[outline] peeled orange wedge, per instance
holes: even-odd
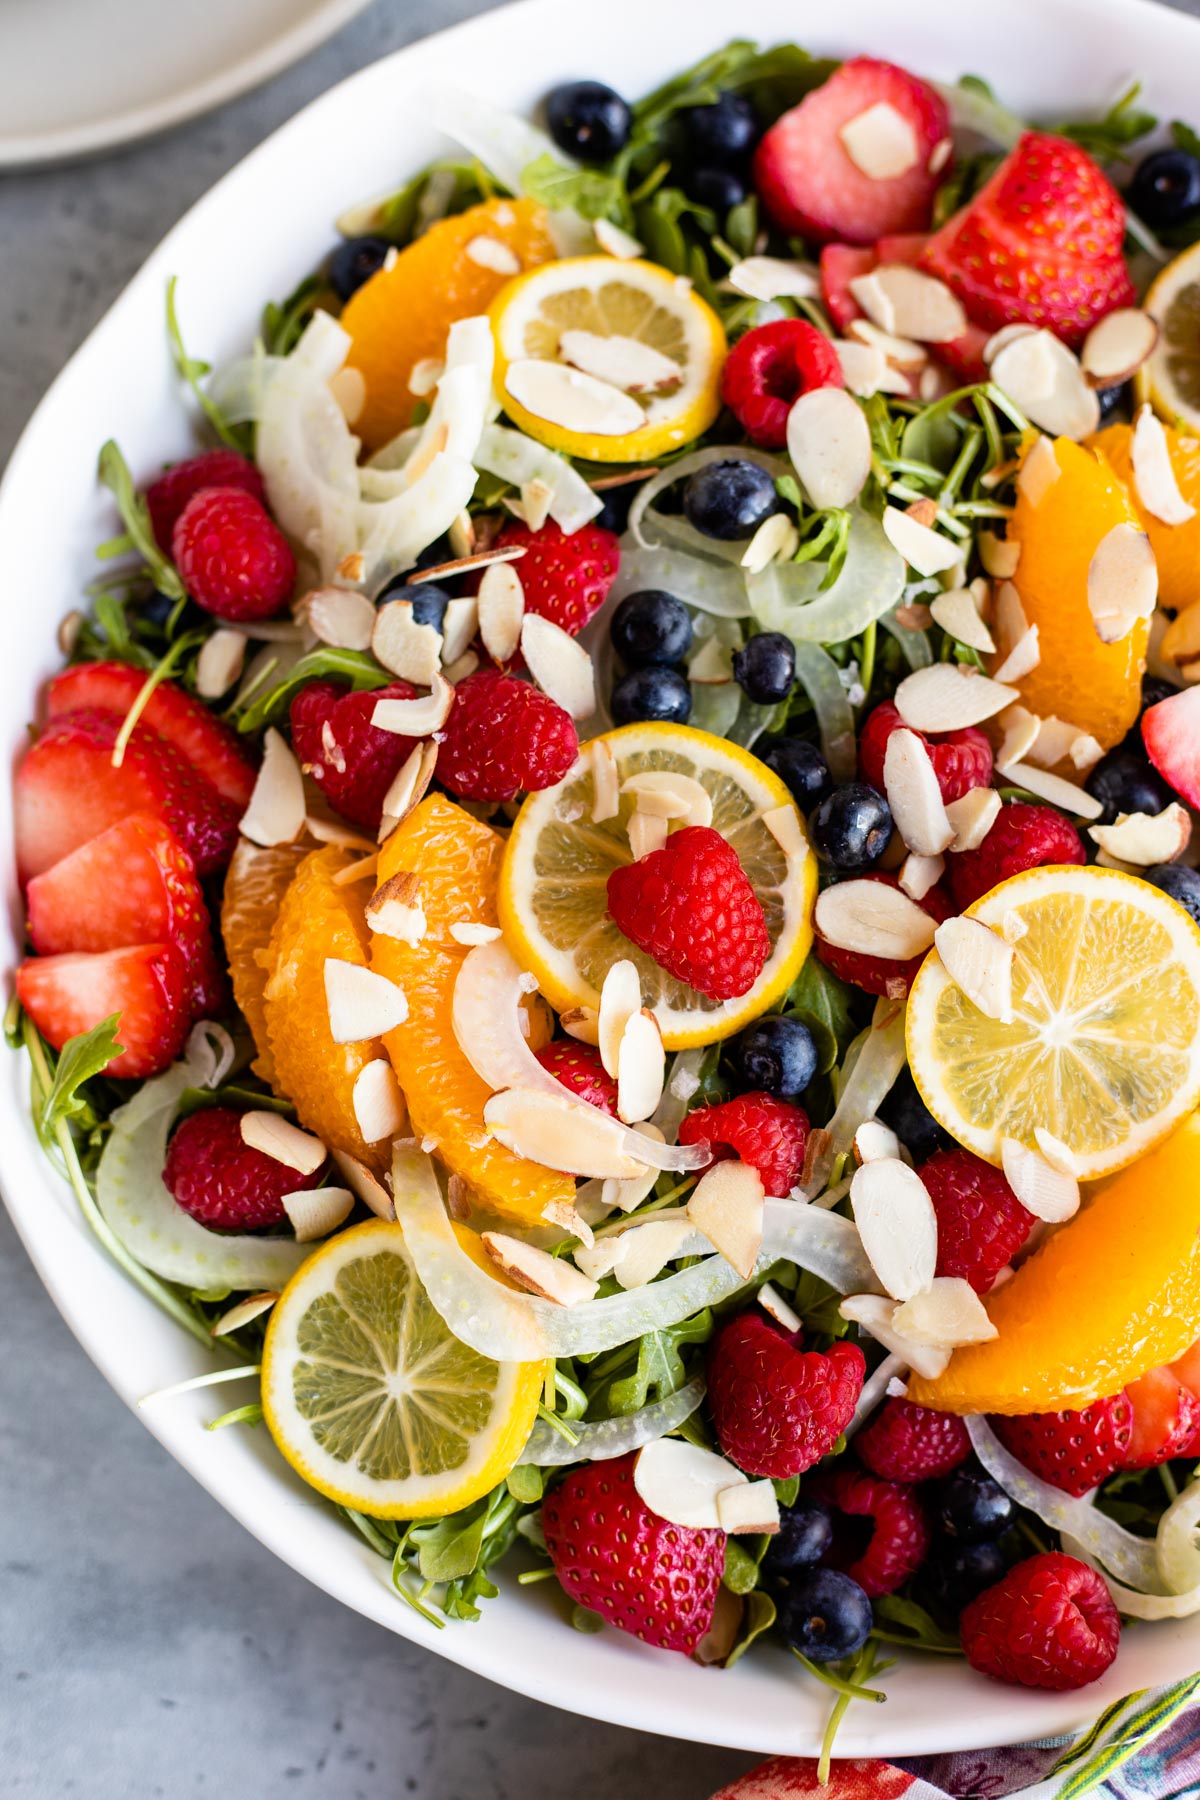
[[[1198,508],[1191,520],[1169,526],[1140,504],[1132,463],[1133,427],[1126,423],[1115,423],[1088,440],[1090,446],[1102,454],[1125,485],[1152,544],[1159,575],[1159,606],[1182,611],[1200,599],[1200,440],[1168,424],[1164,426],[1171,466],[1183,500]]]

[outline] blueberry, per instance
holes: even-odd
[[[731,541],[750,537],[765,520],[779,509],[779,500],[771,475],[756,463],[743,459],[727,459],[706,464],[689,478],[683,491],[683,511],[689,523],[699,532],[715,539]]]
[[[1003,1488],[980,1468],[968,1465],[958,1469],[938,1484],[934,1491],[934,1515],[939,1528],[947,1535],[965,1544],[981,1543],[998,1537],[1011,1525],[1014,1515],[1013,1502]]]
[[[1085,783],[1086,791],[1103,804],[1102,823],[1112,823],[1119,813],[1147,812],[1153,815],[1162,811],[1175,797],[1170,787],[1157,775],[1144,755],[1131,746],[1120,745],[1105,755],[1090,772]]]
[[[760,759],[785,783],[799,807],[806,814],[832,791],[832,780],[825,758],[817,747],[800,737],[773,737],[759,742],[756,751]]]
[[[391,246],[386,239],[376,236],[362,236],[344,241],[330,255],[327,266],[328,280],[340,299],[345,302],[375,274],[381,269]]]
[[[1140,871],[1143,879],[1165,892],[1189,913],[1196,923],[1200,925],[1200,873],[1179,864],[1157,864]]]
[[[829,866],[843,874],[857,874],[872,867],[886,851],[893,832],[892,815],[886,799],[870,786],[859,782],[850,782],[835,788],[814,812],[810,820],[810,837],[819,857]]]
[[[817,1567],[795,1578],[777,1601],[780,1627],[788,1645],[813,1661],[823,1663],[841,1660],[862,1648],[873,1626],[872,1604],[860,1586],[847,1575],[835,1570]]]
[[[736,163],[748,154],[759,137],[759,125],[751,103],[741,95],[726,90],[715,103],[689,108],[680,115],[689,150],[697,163],[712,167]]]
[[[1200,213],[1200,159],[1186,151],[1175,149],[1164,149],[1146,156],[1139,165],[1126,194],[1131,207],[1151,229],[1161,230],[1185,224]]]
[[[1003,1578],[1007,1570],[1007,1562],[999,1546],[993,1542],[954,1544],[938,1549],[930,1559],[926,1569],[931,1595],[939,1611],[956,1618],[968,1604]]]
[[[1143,676],[1141,686],[1141,701],[1142,715],[1150,707],[1157,704],[1181,691],[1175,684],[1163,678],[1147,674]],[[1134,738],[1135,743],[1141,740]]]
[[[456,553],[450,543],[448,535],[444,534],[437,538],[418,554],[415,565],[419,569],[431,568],[456,560]]]
[[[691,690],[686,679],[674,669],[651,666],[633,670],[619,679],[613,687],[610,704],[613,720],[619,725],[645,721],[664,721],[674,723],[687,723],[692,705]]]
[[[438,587],[432,583],[422,583],[411,585],[401,582],[384,589],[380,596],[380,603],[400,601],[411,604],[413,622],[417,624],[430,624],[441,632],[449,597]]]
[[[607,161],[619,153],[628,142],[632,121],[630,109],[624,99],[611,88],[595,80],[585,80],[561,85],[550,92],[546,102],[546,115],[550,134],[559,148],[585,162],[598,163]]]
[[[615,650],[625,665],[630,668],[665,667],[681,662],[691,648],[693,633],[691,617],[683,601],[660,589],[646,589],[626,596],[615,609],[610,626],[610,637]]]
[[[951,1139],[928,1110],[920,1096],[910,1070],[905,1066],[901,1071],[890,1092],[876,1110],[878,1118],[893,1130],[918,1163],[940,1148],[950,1148]]]
[[[147,623],[161,627],[165,626],[178,602],[156,589],[147,598],[138,604],[138,611],[142,619]]]
[[[735,653],[732,660],[734,679],[742,688],[748,699],[757,704],[769,706],[785,700],[791,691],[795,676],[795,651],[791,640],[780,632],[760,632],[750,637],[744,647]]]
[[[745,200],[750,190],[746,179],[735,171],[724,167],[702,166],[689,171],[685,180],[685,188],[690,197],[699,204],[709,208],[722,217]]]
[[[1114,385],[1100,388],[1097,393],[1100,420],[1101,424],[1107,423],[1119,409],[1131,403],[1132,387],[1128,381]]]
[[[781,1016],[762,1017],[731,1041],[730,1054],[736,1074],[743,1091],[764,1091],[778,1098],[794,1099],[809,1085],[817,1070],[818,1058],[814,1040],[807,1026],[799,1019]]]
[[[602,508],[592,523],[619,536],[623,535],[627,528],[630,508],[639,491],[641,482],[630,481],[601,491]]]
[[[817,1564],[832,1546],[834,1533],[829,1509],[819,1502],[801,1499],[789,1507],[780,1508],[780,1530],[770,1541],[761,1566],[768,1585],[773,1589],[786,1588],[793,1574]]]

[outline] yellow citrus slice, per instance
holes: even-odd
[[[372,1221],[339,1234],[305,1261],[272,1310],[263,1350],[262,1399],[265,1419],[279,1451],[306,1482],[337,1503],[377,1518],[421,1518],[457,1511],[493,1488],[513,1467],[532,1429],[546,1371],[545,1363],[491,1362],[457,1340],[434,1310],[406,1252],[401,1224]]]
[[[488,1135],[482,1115],[491,1091],[479,1077],[455,1038],[452,1015],[454,986],[469,949],[450,936],[454,924],[497,924],[496,894],[504,845],[500,835],[442,796],[430,796],[388,838],[379,856],[380,884],[403,872],[417,876],[426,926],[418,944],[375,933],[371,953],[372,967],[398,984],[408,1000],[409,1019],[384,1039],[408,1104],[411,1127],[472,1190],[478,1200],[503,1216],[524,1223],[539,1223],[545,1206],[573,1200],[574,1180],[516,1155]],[[548,1037],[543,1008],[531,1011],[530,1044],[537,1049]]]
[[[727,345],[720,319],[688,283],[655,264],[596,255],[550,262],[508,283],[489,307],[497,348],[496,389],[510,418],[531,436],[565,454],[600,462],[637,462],[674,451],[707,431],[720,409],[719,384]],[[527,364],[541,362],[566,370],[568,350],[580,360],[575,393],[542,414],[521,401]],[[584,393],[597,378],[591,370],[608,369],[608,354],[615,359],[607,379],[619,410],[635,416],[640,407],[643,423],[600,429],[585,422]],[[677,366],[679,376],[634,393],[620,388],[620,363],[629,357],[630,340]],[[608,352],[595,350],[596,339],[609,340]],[[578,336],[563,341],[564,333],[587,334],[588,345]]]
[[[509,946],[555,1008],[596,1007],[605,975],[614,962],[627,957],[637,965],[645,1004],[653,1008],[669,1050],[710,1043],[731,1035],[778,1000],[795,977],[811,944],[817,870],[801,819],[783,782],[747,751],[698,729],[662,723],[628,725],[592,741],[560,785],[526,798],[510,835],[500,883],[499,916]],[[717,1002],[676,979],[628,941],[608,915],[606,885],[611,870],[633,860],[627,830],[634,797],[622,793],[617,815],[594,823],[594,757],[612,752],[619,782],[647,772],[673,772],[699,782],[712,801],[712,825],[736,851],[764,909],[772,952],[755,986],[741,998]],[[777,821],[783,844],[763,820],[780,808],[789,831]]]
[[[221,913],[221,931],[236,1004],[249,1026],[258,1054],[252,1066],[262,1079],[275,1086],[275,1073],[269,1045],[263,996],[270,970],[269,941],[279,905],[305,851],[298,844],[261,848],[244,838],[239,841],[225,879]]]
[[[1097,1188],[1075,1218],[1054,1233],[986,1303],[998,1337],[956,1350],[943,1376],[931,1381],[909,1376],[909,1398],[920,1404],[958,1413],[1078,1409],[1097,1397],[1112,1394],[1148,1370],[1178,1358],[1200,1334],[1200,1118],[1194,1114],[1159,1146]]]
[[[1159,325],[1159,339],[1152,353],[1136,374],[1137,397],[1150,401],[1162,418],[1200,434],[1200,243],[1190,246],[1163,269],[1152,284],[1142,304]]]
[[[967,913],[1013,940],[1012,1021],[1005,1024],[982,1013],[951,980],[935,950],[922,965],[909,996],[906,1031],[908,1060],[922,1098],[938,1120],[962,1145],[998,1165],[1005,1136],[1036,1150],[1035,1128],[1042,1127],[1070,1150],[1081,1178],[1096,1179],[1130,1163],[1160,1141],[1200,1099],[1200,928],[1163,892],[1124,872],[1098,867],[1045,867],[1011,877],[971,906]]]

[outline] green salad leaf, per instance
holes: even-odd
[[[119,1041],[120,1014],[113,1014],[93,1028],[68,1040],[58,1058],[51,1084],[41,1103],[36,1122],[39,1136],[44,1146],[50,1146],[60,1123],[95,1124],[96,1113],[88,1097],[79,1092],[84,1085],[103,1072],[124,1047]]]
[[[164,556],[155,539],[146,503],[137,491],[127,464],[116,442],[110,438],[102,447],[98,461],[98,478],[112,493],[126,529],[127,543],[118,539],[119,551],[132,548],[141,556],[158,590],[169,598],[179,600],[185,598],[183,584],[173,564]]]
[[[233,425],[203,387],[203,380],[211,371],[211,364],[187,355],[178,321],[175,298],[178,278],[172,275],[167,282],[166,309],[168,336],[177,373],[190,389],[205,417],[222,443],[241,454],[247,454],[250,440],[247,428]]]
[[[636,1367],[633,1374],[613,1382],[609,1394],[611,1410],[615,1414],[632,1413],[647,1405],[651,1399],[662,1399],[673,1393],[684,1384],[687,1374],[680,1352],[682,1345],[705,1343],[713,1331],[713,1316],[710,1309],[706,1309],[670,1327],[646,1333],[638,1342]]]

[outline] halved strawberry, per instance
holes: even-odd
[[[1149,707],[1143,715],[1141,725],[1143,741],[1150,761],[1158,772],[1191,807],[1200,806],[1200,687],[1189,687]]]
[[[1196,1342],[1191,1348],[1169,1366],[1184,1387],[1200,1399],[1200,1341]]]
[[[1195,1441],[1200,1433],[1200,1403],[1170,1367],[1157,1367],[1127,1385],[1125,1390],[1133,1409],[1133,1425],[1124,1467],[1132,1469],[1152,1467],[1180,1456],[1196,1454]]]
[[[876,266],[878,260],[874,249],[832,242],[821,249],[819,259],[820,278],[825,306],[838,330],[844,333],[853,321],[864,316],[850,288],[852,281],[871,272]]]
[[[102,951],[160,941],[176,944],[184,957],[190,1010],[196,1018],[218,1017],[224,1009],[225,983],[215,954],[208,912],[191,858],[161,821],[149,814],[134,814],[102,831],[31,881],[26,894],[30,939],[39,955]]]
[[[191,1023],[183,955],[174,944],[153,943],[96,953],[68,954],[26,959],[16,971],[18,999],[41,1033],[57,1051],[72,1037],[91,1029],[113,1014],[120,1014],[118,1038],[123,1050],[107,1067],[106,1074],[124,1078],[146,1078],[161,1072],[179,1055]]]
[[[15,779],[14,822],[18,870],[21,882],[28,882],[99,833],[133,813],[149,813],[162,821],[186,850],[200,875],[212,874],[228,862],[236,843],[241,808],[215,791],[165,738],[139,724],[133,731],[120,767],[113,767],[113,751],[122,719],[113,712],[85,710],[57,716],[25,755]]]
[[[138,722],[163,737],[223,796],[245,811],[255,783],[255,766],[243,743],[198,700],[174,683],[164,681],[153,690]],[[50,682],[46,708],[51,719],[70,711],[92,708],[117,714],[123,720],[144,686],[146,673],[128,664],[114,661],[80,664],[65,669]]]
[[[850,282],[884,264],[917,265],[930,241],[928,233],[899,233],[882,236],[873,249],[840,244],[826,245],[819,254],[823,295],[827,309],[839,330],[846,332],[853,320],[864,316],[850,288]],[[969,325],[962,337],[937,344],[933,354],[964,382],[986,380],[987,370],[982,354],[991,333],[975,325]]]

